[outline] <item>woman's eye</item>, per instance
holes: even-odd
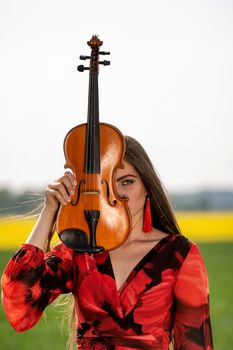
[[[121,184],[124,186],[131,185],[134,181],[135,180],[128,179],[127,180],[123,180]]]

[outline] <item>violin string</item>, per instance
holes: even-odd
[[[89,140],[89,161],[91,162],[93,160],[92,149],[92,139],[93,133],[92,135],[93,127],[93,92],[93,75],[91,71],[90,76],[91,88],[90,105],[89,127],[89,137],[90,135],[88,142]],[[90,181],[89,180],[88,182],[88,191],[92,190],[91,189]],[[88,175],[90,180],[90,172]],[[89,165],[90,167],[90,164]]]
[[[95,107],[95,83],[94,74],[92,74],[92,106],[91,123],[91,148],[91,159],[92,167],[95,166],[94,148],[93,145],[95,140],[94,139],[95,135],[94,130]],[[89,188],[90,192],[92,190],[91,185],[93,185],[89,182]],[[93,167],[92,170],[93,172]],[[92,175],[91,178],[92,180]]]
[[[90,140],[89,138],[90,143],[89,147],[90,151],[90,155],[91,167],[93,171],[93,165],[95,168],[95,162],[93,146],[95,140],[94,139],[95,135],[94,130],[95,104],[95,86],[94,75],[95,74],[91,73],[91,106],[90,125]],[[89,180],[89,186],[88,190],[91,191],[91,185],[92,185]],[[93,177],[91,176],[90,176],[89,179]]]
[[[93,151],[94,137],[95,136],[94,129],[94,120],[95,114],[94,116],[95,106],[95,88],[94,79],[94,75],[92,72],[92,106],[91,123],[91,148],[91,163],[93,162],[92,166],[95,166],[94,149]],[[90,191],[91,189],[91,183],[90,185]],[[93,168],[92,169],[93,171]],[[92,176],[91,177],[92,179]]]
[[[95,137],[96,138],[95,126],[96,116],[96,92],[97,84],[96,73],[92,76],[94,76],[94,81],[95,79],[94,85],[94,89],[93,96],[94,94],[93,113],[93,154],[94,164],[94,168],[92,169],[96,169],[96,165],[95,162],[96,162],[95,158],[95,154],[96,150],[95,149],[96,141]]]
[[[85,154],[85,166],[84,171],[85,175],[84,192],[88,191],[87,190],[87,159],[89,149],[88,144],[88,127],[89,123],[90,107],[90,90],[91,86],[90,81],[90,75],[89,77],[89,81],[88,98],[88,103],[87,116],[86,133],[86,137]],[[86,197],[84,194],[85,201],[86,203]],[[86,208],[86,204],[85,202],[85,206]]]
[[[88,170],[89,165],[89,161],[91,158],[91,149],[90,145],[91,135],[91,126],[90,128],[91,122],[92,109],[91,111],[92,103],[91,102],[92,94],[92,90],[93,86],[92,81],[92,75],[90,70],[89,79],[89,87],[88,106],[88,119],[86,135],[87,139],[86,140],[86,153],[87,151],[86,158],[86,171]],[[89,180],[88,182],[89,177],[88,173],[89,172],[85,172],[86,181],[85,182],[85,192],[88,192],[89,190]],[[85,194],[85,208],[86,206],[87,200],[87,196]]]
[[[94,144],[95,146],[93,150],[94,154],[93,153],[94,159],[94,168],[96,172],[96,165],[97,167],[96,160],[96,154],[97,150],[96,147],[98,143],[98,140],[96,140],[96,135],[97,137],[96,131],[97,125],[97,120],[98,114],[97,116],[98,111],[97,107],[98,89],[98,76],[96,72],[95,75],[95,81],[94,98],[94,112],[93,116],[94,120],[93,121],[95,125],[94,130],[93,128],[94,134]],[[96,176],[95,177],[96,179]]]

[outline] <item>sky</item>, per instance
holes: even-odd
[[[100,121],[112,124],[119,128],[123,134],[135,137],[146,149],[166,189],[172,192],[181,192],[208,189],[233,189],[233,2],[229,0],[183,0],[120,0],[116,1],[72,0],[0,0],[0,160],[0,186],[15,190],[44,188],[64,172],[63,140],[67,132],[76,125],[86,122],[88,86],[88,72],[78,73],[76,67],[81,63],[78,56],[91,54],[86,42],[96,33],[103,42],[102,50],[110,51],[111,66],[100,66],[99,89]]]

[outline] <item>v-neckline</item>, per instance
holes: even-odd
[[[170,238],[172,237],[170,236],[175,236],[177,235],[169,234],[168,235],[159,240],[152,248],[148,250],[148,251],[140,260],[131,270],[123,283],[119,289],[117,289],[116,279],[112,263],[111,258],[109,253],[108,251],[108,256],[110,264],[111,272],[114,279],[116,289],[119,296],[125,288],[130,280],[133,273],[135,277],[136,275],[140,269],[138,268],[144,265],[144,263],[147,259],[152,253],[152,252],[156,252],[163,242]],[[135,272],[136,270],[136,274]]]

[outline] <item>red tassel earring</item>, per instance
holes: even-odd
[[[150,200],[148,195],[147,194],[146,199],[144,213],[143,230],[143,232],[147,233],[152,231],[152,219],[151,215]]]

